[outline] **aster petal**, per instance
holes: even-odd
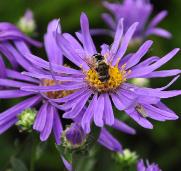
[[[7,74],[7,77],[10,78],[22,81],[25,81],[39,84],[41,82],[39,80],[32,78],[28,76],[26,76],[14,70],[8,69],[6,70]]]
[[[111,15],[107,13],[103,13],[102,15],[102,19],[105,21],[108,26],[114,30],[116,28],[116,24]]]
[[[151,112],[154,113],[158,114],[166,118],[168,119],[166,120],[174,120],[178,119],[178,117],[175,113],[166,111],[153,106],[154,105],[144,105],[145,109],[149,110],[148,111],[148,116],[150,112],[151,114]]]
[[[96,49],[90,34],[89,27],[89,22],[87,17],[85,13],[82,13],[80,18],[80,22],[83,39],[83,43],[82,41],[85,50],[88,56],[91,56],[97,53]]]
[[[83,88],[79,90],[78,90],[73,93],[62,98],[57,99],[53,99],[53,101],[58,103],[65,102],[66,102],[73,99],[77,97],[79,97],[87,91],[87,88]]]
[[[4,79],[0,79],[0,86],[14,87],[19,88],[22,86],[33,86],[33,84],[21,82],[12,80]]]
[[[29,98],[19,103],[5,111],[0,114],[0,125],[4,123],[5,121],[10,120],[20,114],[21,114],[22,111],[35,105],[41,100],[41,96],[35,96],[30,98]]]
[[[113,60],[113,65],[115,65],[117,61],[117,60],[122,58],[126,51],[130,41],[135,31],[138,24],[137,22],[132,25],[130,27],[125,34],[122,41],[120,48],[119,48],[117,53]]]
[[[63,130],[62,124],[59,117],[58,110],[54,108],[54,117],[53,126],[53,130],[56,142],[57,145],[58,143],[58,146],[61,142],[61,137]]]
[[[94,108],[96,104],[97,100],[97,94],[95,94],[89,105],[86,110],[83,116],[81,123],[83,129],[87,134],[90,133],[90,127],[91,121],[93,117],[94,112]]]
[[[79,114],[85,105],[92,93],[93,92],[89,91],[87,92],[76,101],[76,103],[75,103],[70,111],[66,112],[63,114],[63,118],[75,118],[78,114],[79,116]]]
[[[125,108],[124,103],[123,105],[122,100],[121,102],[118,95],[114,93],[115,94],[112,93],[110,94],[113,102],[115,106],[118,110],[124,110]]]
[[[10,40],[14,39],[13,40],[17,39],[21,40],[20,39],[33,45],[37,47],[41,47],[42,45],[41,43],[32,39],[27,36],[24,35],[19,31],[10,30],[8,31],[1,32],[0,41],[5,41]]]
[[[104,114],[103,119],[105,123],[106,124],[110,126],[112,126],[113,125],[115,121],[114,120],[114,116],[111,102],[108,94],[106,92],[104,95],[103,93],[104,101]],[[97,115],[99,115],[98,113]]]
[[[155,104],[155,106],[166,111],[170,112],[175,114],[175,112],[169,108],[163,103],[161,102],[157,102],[159,103]]]
[[[31,62],[32,62],[33,65],[41,67],[48,70],[52,69],[50,67],[50,63],[34,55],[30,54],[25,54],[24,57]],[[55,72],[61,73],[72,74],[79,74],[80,76],[81,72],[79,71],[74,69],[68,68],[70,67],[66,67],[59,65],[57,65],[52,63],[51,65],[52,65],[54,73]]]
[[[134,135],[136,133],[135,129],[132,128],[125,123],[117,119],[116,120],[115,118],[114,123],[112,126],[113,128],[128,134],[130,134]]]
[[[65,168],[69,171],[73,171],[72,166],[62,155],[61,158],[64,164]]]
[[[126,69],[128,69],[132,67],[137,64],[148,51],[152,45],[153,43],[153,41],[149,40],[145,42],[138,50],[135,54],[133,54],[127,62],[126,65]]]
[[[5,64],[0,54],[0,78],[5,78],[6,76],[6,69]]]
[[[118,152],[122,152],[122,147],[120,143],[104,128],[102,128],[101,131],[98,141],[99,143],[107,148],[112,151]]]
[[[122,86],[123,89],[123,87],[128,90],[129,90],[138,95],[148,96],[153,97],[164,98],[168,98],[180,95],[181,94],[181,90],[177,90],[165,91],[161,91],[160,87],[159,89],[146,88],[140,87],[138,87],[128,83],[124,83]]]
[[[148,28],[152,28],[155,27],[167,16],[168,12],[164,10],[165,11],[162,11],[155,16],[150,22],[148,26]]]
[[[14,118],[8,121],[3,124],[0,124],[0,134],[4,133],[5,131],[15,124],[18,120],[17,118]]]
[[[160,28],[153,28],[148,30],[146,35],[155,35],[166,38],[171,38],[172,37],[171,33],[164,29]]]
[[[152,129],[153,127],[153,125],[145,118],[140,115],[136,110],[132,109],[128,109],[124,111],[134,120],[140,125],[145,128]]]
[[[87,85],[84,83],[79,84],[75,83],[74,85],[72,82],[72,85],[63,85],[63,84],[51,86],[29,86],[23,85],[21,86],[21,90],[27,91],[38,92],[49,92],[53,91],[68,90],[73,90],[86,87]],[[1,78],[0,80],[1,81]],[[1,86],[1,83],[0,84]]]
[[[48,113],[48,103],[44,103],[40,108],[38,112],[34,123],[33,128],[34,129],[41,132],[44,128],[45,126],[46,120]]]
[[[18,68],[18,64],[14,57],[10,54],[12,53],[10,53],[6,50],[6,46],[4,43],[0,45],[0,49],[2,53],[6,56],[13,68],[16,69]]]
[[[18,52],[10,43],[6,43],[6,44],[4,43],[6,48],[4,52],[2,52],[6,55],[4,56],[11,56],[9,55],[13,56],[11,58],[17,59],[15,60],[26,70],[32,72],[39,72],[38,68],[32,65]],[[18,48],[19,51],[23,51],[22,54],[24,51],[24,50],[23,46],[20,46],[20,49],[18,46],[19,50]],[[18,41],[17,42],[18,44]],[[16,42],[15,43],[16,45]]]
[[[0,99],[2,99],[15,98],[29,96],[34,94],[34,93],[18,90],[0,90]]]
[[[63,37],[68,40],[76,51],[77,54],[82,58],[84,58],[86,54],[85,54],[84,50],[80,44],[72,35],[67,33],[63,33]]]
[[[28,76],[40,79],[48,79],[53,80],[54,77],[56,80],[63,81],[70,81],[79,82],[83,82],[83,78],[76,78],[75,80],[75,77],[73,77],[67,76],[69,77],[63,76],[59,76],[55,75],[53,76],[49,74],[43,74],[27,72],[22,72],[22,74]]]
[[[121,18],[118,23],[117,26],[116,33],[115,34],[113,43],[111,47],[111,52],[112,54],[116,54],[117,51],[120,45],[122,39],[123,33],[123,18]]]
[[[65,36],[59,35],[57,37],[58,46],[59,45],[64,55],[71,61],[76,65],[79,67],[82,65],[82,66],[86,65],[85,66],[87,65],[85,61],[82,58],[82,54],[80,54],[79,49],[75,49],[72,45],[72,43],[68,41],[68,40],[63,37]]]
[[[181,73],[181,70],[177,69],[171,69],[173,70],[168,70],[158,71],[152,72],[149,74],[144,76],[144,78],[154,78],[157,77],[155,78],[162,77],[168,77],[177,75]]]
[[[105,108],[105,104],[104,103],[105,99],[103,94],[101,94],[98,98],[96,104],[96,105],[94,109],[94,121],[96,125],[96,126],[101,127],[103,127],[104,123],[103,118],[103,113]]]
[[[139,68],[132,70],[131,74],[127,76],[129,77],[127,78],[134,78],[149,74],[150,73],[157,69],[167,62],[171,59],[177,54],[180,49],[178,48],[177,48],[173,50],[159,60],[157,61],[153,64],[145,67]]]
[[[151,57],[141,62],[132,68],[133,69],[139,68],[151,65],[152,64],[160,59],[159,57],[154,56],[152,57]],[[124,58],[123,57],[123,59],[124,59]],[[120,60],[120,62],[121,62],[121,61]]]
[[[55,19],[50,22],[49,23],[48,25],[47,32],[44,37],[44,43],[48,58],[51,63],[56,63],[54,64],[62,65],[63,63],[63,58],[62,53],[56,42],[55,33],[57,30],[60,34],[61,33],[61,29],[59,25],[57,24],[59,24],[59,20],[57,19]]]
[[[41,141],[46,141],[49,137],[51,133],[53,125],[54,115],[54,108],[50,105],[48,105],[48,109],[47,107],[48,113],[46,119],[45,127],[43,129],[40,134],[40,137]]]

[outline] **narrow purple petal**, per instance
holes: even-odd
[[[104,114],[103,119],[105,123],[106,124],[110,126],[112,126],[114,123],[114,115],[111,102],[108,94],[106,93],[102,95],[104,96]]]
[[[123,33],[123,19],[120,19],[117,25],[116,33],[115,34],[113,43],[111,47],[111,53],[116,54],[117,51],[120,45],[122,39]]]
[[[1,125],[0,123],[0,134],[4,133],[5,131],[15,124],[18,120],[17,118],[14,118],[10,120]]]
[[[71,110],[65,113],[64,112],[63,118],[75,118],[78,114],[79,116],[79,114],[85,105],[92,93],[93,92],[90,91],[86,92],[82,97],[81,96],[77,102],[76,100],[76,102],[73,106]]]
[[[1,125],[4,121],[5,120],[9,120],[15,117],[19,114],[24,110],[33,106],[40,102],[41,98],[41,96],[35,96],[30,98],[29,98],[23,101],[8,109],[0,114],[0,123]]]
[[[180,49],[178,48],[177,48],[173,50],[159,60],[157,61],[153,64],[145,67],[139,68],[132,70],[131,74],[127,77],[130,78],[134,78],[149,74],[150,73],[162,66],[162,65],[166,63],[176,55]]]
[[[57,109],[54,109],[54,117],[53,126],[53,130],[56,142],[57,145],[58,143],[58,146],[61,142],[61,135],[63,130],[62,123],[61,123],[59,115]]]
[[[116,24],[111,15],[107,13],[103,13],[102,16],[103,19],[110,28],[112,28],[112,30],[115,30],[116,26]]]
[[[61,158],[64,164],[65,168],[69,171],[73,171],[72,166],[62,155]]]
[[[49,22],[47,30],[47,32],[44,37],[44,43],[48,57],[49,61],[52,63],[53,63],[61,65],[63,64],[63,58],[62,53],[56,42],[55,33],[57,30],[60,34],[61,33],[61,29],[59,25],[57,24],[59,24],[59,20],[57,19],[55,19],[50,22]]]
[[[153,29],[150,29],[147,31],[147,35],[155,35],[166,38],[171,38],[172,37],[171,33],[164,29],[160,28],[151,28]]]
[[[46,120],[48,113],[48,103],[44,103],[41,107],[38,112],[34,123],[33,128],[34,129],[41,132],[44,128],[45,126]]]
[[[91,121],[93,117],[94,112],[94,108],[97,102],[97,94],[95,94],[89,105],[86,110],[83,116],[81,123],[83,129],[87,134],[90,133],[91,130],[90,129]]]
[[[6,69],[5,64],[3,60],[1,54],[0,56],[0,78],[5,78],[6,76]]]
[[[117,119],[115,119],[114,124],[111,126],[115,129],[116,129],[125,133],[134,135],[136,133],[135,129],[132,128],[125,123]]]
[[[82,13],[80,18],[80,22],[83,39],[83,43],[82,41],[85,51],[86,51],[88,56],[90,55],[91,56],[97,53],[96,49],[90,34],[89,27],[89,22],[87,17],[85,13]]]
[[[145,42],[138,50],[135,54],[133,54],[126,64],[126,69],[128,69],[132,67],[137,64],[148,51],[152,45],[153,43],[153,41],[149,40]]]
[[[150,22],[148,26],[148,28],[152,28],[155,27],[167,16],[168,12],[164,10],[165,11],[162,11],[155,16]]]
[[[35,94],[33,93],[20,90],[0,90],[0,99],[2,99],[15,98],[29,96]]]
[[[28,76],[23,75],[23,74],[16,71],[14,70],[8,69],[6,70],[7,74],[7,77],[10,78],[18,80],[30,82],[39,84],[41,82],[39,80],[32,78]]]
[[[137,22],[133,24],[128,30],[125,34],[122,41],[121,45],[116,55],[113,60],[113,64],[114,66],[117,62],[117,60],[122,58],[126,51],[130,41],[135,31],[138,24]]]
[[[145,118],[140,115],[137,111],[133,109],[128,109],[130,110],[125,110],[126,113],[134,120],[140,125],[145,128],[152,129],[153,127],[153,125]]]
[[[96,105],[94,109],[94,120],[95,124],[99,127],[103,127],[104,123],[103,118],[104,107],[105,109],[104,100],[105,102],[104,96],[102,93],[98,98],[96,104]]]
[[[122,152],[122,147],[120,143],[104,128],[102,128],[101,131],[98,141],[99,143],[107,148],[112,151],[118,152]]]
[[[54,107],[53,107],[50,105],[48,105],[47,112],[47,114],[45,126],[41,132],[40,135],[40,140],[42,141],[46,141],[49,137],[51,133],[53,125],[54,115]]]

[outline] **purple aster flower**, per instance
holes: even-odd
[[[148,163],[150,162],[146,162],[146,167],[143,160],[139,160],[137,164],[137,171],[161,171],[161,170],[158,165],[154,163],[150,164]]]
[[[150,21],[149,20],[151,13],[152,15],[153,7],[149,0],[124,0],[123,3],[115,3],[103,2],[103,5],[113,14],[105,13],[101,15],[103,19],[110,29],[109,33],[110,32],[113,36],[115,34],[117,25],[118,25],[120,19],[124,17],[124,27],[125,29],[124,34],[134,22],[139,22],[139,24],[136,30],[133,38],[136,39],[141,40],[150,35],[155,35],[160,36],[165,38],[169,38],[172,36],[169,32],[162,28],[157,27],[158,24],[166,17],[167,13],[167,11],[162,11],[158,14]],[[106,30],[97,30],[95,33],[97,32],[97,34],[107,32]]]
[[[8,42],[3,42],[3,49],[2,53],[7,56],[9,55],[12,59],[16,59],[17,63],[25,69],[24,73],[20,73],[17,71],[11,69],[5,68],[2,60],[0,57],[0,65],[2,70],[1,75],[0,81],[0,85],[3,89],[0,92],[0,99],[7,99],[25,97],[27,98],[14,106],[1,113],[0,114],[0,134],[4,132],[12,126],[18,121],[18,116],[26,109],[34,107],[39,107],[35,121],[33,127],[36,131],[40,132],[40,139],[43,141],[47,140],[51,133],[53,131],[56,141],[56,143],[59,144],[62,131],[62,125],[60,120],[59,113],[55,106],[51,102],[51,98],[65,97],[63,96],[66,95],[66,91],[55,91],[46,93],[36,92],[38,93],[21,90],[21,87],[26,86],[40,86],[40,85],[45,87],[51,85],[56,85],[55,81],[52,79],[52,75],[47,73],[47,71],[39,67],[34,65],[30,62],[24,58],[22,54],[26,53],[30,54],[31,53],[26,44],[23,41],[18,40],[14,41],[16,48]],[[46,51],[49,59],[52,63],[63,65],[63,60],[62,54],[56,43],[55,39],[53,35],[54,31],[57,30],[57,26],[58,20],[54,20],[49,23],[47,32],[44,39]],[[38,77],[34,78],[25,73],[28,72]],[[46,77],[41,78],[43,74]]]
[[[62,34],[56,33],[57,42],[65,56],[76,65],[82,69],[80,70],[70,70],[67,66],[63,69],[59,66],[52,64],[52,69],[58,73],[66,73],[64,79],[59,79],[65,83],[62,84],[48,87],[40,86],[25,86],[20,89],[33,92],[45,92],[61,90],[73,90],[75,92],[63,98],[55,99],[58,108],[66,111],[63,116],[64,118],[73,119],[80,115],[86,105],[86,109],[82,117],[81,124],[85,132],[89,134],[92,121],[99,127],[103,127],[105,125],[114,126],[117,120],[116,119],[113,112],[113,105],[120,111],[124,111],[139,124],[147,128],[152,128],[151,123],[146,119],[149,117],[158,120],[174,120],[178,118],[176,114],[161,103],[161,99],[177,96],[181,94],[181,90],[165,91],[178,77],[177,77],[168,85],[162,88],[153,89],[136,86],[127,82],[129,79],[136,78],[168,77],[178,75],[181,71],[178,69],[158,71],[156,70],[166,63],[176,55],[179,50],[178,47],[161,58],[155,56],[147,59],[143,60],[144,55],[147,53],[153,42],[149,40],[144,43],[135,53],[125,55],[129,43],[137,27],[138,23],[134,23],[123,36],[123,20],[121,19],[118,24],[114,40],[111,46],[104,44],[101,47],[101,52],[99,53],[96,49],[89,31],[89,24],[87,16],[83,13],[80,20],[81,28],[81,33],[76,33],[79,41],[69,34],[67,33]],[[32,55],[25,55],[26,58],[37,66],[48,68],[49,64],[46,62]]]

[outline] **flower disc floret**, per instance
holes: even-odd
[[[87,71],[86,76],[86,80],[88,84],[94,91],[103,92],[111,92],[117,89],[122,83],[126,81],[126,77],[127,71],[124,70],[125,66],[126,65],[124,65],[121,70],[117,67],[119,66],[110,66],[109,69],[109,76],[110,76],[109,80],[105,82],[101,82],[99,79],[99,76],[95,69],[91,68],[91,69]]]

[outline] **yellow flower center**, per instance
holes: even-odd
[[[53,91],[44,93],[48,96],[46,97],[48,97],[52,99],[56,99],[61,98],[73,93],[75,91],[73,90],[63,90],[59,91]],[[48,79],[44,79],[42,85],[45,86],[51,86],[56,85],[56,82],[53,80]],[[58,81],[59,84],[62,84],[60,83],[62,82]]]
[[[99,74],[97,73],[95,69],[92,68],[86,72],[86,78],[85,78],[90,87],[94,90],[102,93],[104,92],[108,92],[113,91],[119,87],[122,83],[126,81],[126,75],[131,71],[125,71],[125,66],[124,64],[120,70],[118,67],[118,65],[114,66],[109,66],[109,79],[105,82],[101,82],[99,78]]]

